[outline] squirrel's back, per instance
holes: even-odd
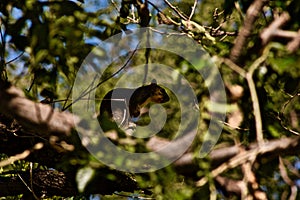
[[[156,103],[164,103],[169,101],[169,97],[165,90],[156,83],[154,80],[151,84],[139,87],[135,89],[121,88],[117,88],[110,91],[105,95],[101,103],[100,110],[100,119],[104,117],[110,119],[115,122],[120,126],[126,125],[129,119],[133,117],[139,117],[141,109],[151,102]]]

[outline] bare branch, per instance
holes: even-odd
[[[38,143],[30,150],[26,150],[19,154],[12,156],[7,159],[0,161],[0,167],[3,167],[11,164],[15,162],[15,161],[22,160],[29,156],[32,151],[41,149],[43,146],[43,144],[42,143]]]
[[[140,43],[138,43],[136,47],[127,60],[122,67],[115,72],[111,75],[98,83],[96,86],[92,87],[89,87],[93,85],[91,85],[87,88],[83,92],[80,96],[67,106],[63,109],[63,111],[68,109],[70,107],[75,103],[82,99],[84,97],[89,94],[96,89],[101,85],[110,79],[115,76],[127,67],[129,63],[132,59],[139,47]],[[95,78],[96,80],[96,77]]]
[[[242,191],[242,195],[244,195],[246,196],[241,196],[241,199],[267,199],[267,195],[262,191],[260,191],[259,186],[259,185],[256,180],[255,174],[252,170],[252,166],[253,162],[252,161],[248,161],[242,165],[242,167],[244,175],[244,181],[245,185],[247,185],[252,188],[249,189],[249,191],[247,187],[246,192],[247,190],[248,194],[246,193],[244,194]]]
[[[227,162],[225,162],[219,166],[211,172],[211,176],[214,178],[216,177],[222,173],[228,170],[236,167],[248,161],[256,159],[258,156],[262,156],[264,155],[272,152],[272,156],[281,155],[290,152],[295,155],[295,149],[298,149],[300,145],[300,137],[294,137],[292,138],[284,138],[276,140],[265,142],[261,145],[254,144],[249,146],[249,150],[238,153]],[[208,179],[207,177],[203,177],[203,178],[196,182],[196,186],[200,187],[207,183]],[[226,148],[224,148],[223,154],[226,155]]]
[[[188,18],[189,17],[185,16],[185,14],[181,12],[178,8],[171,4],[168,0],[164,0],[165,3],[174,11],[175,11],[175,12],[180,18],[184,20],[188,20]]]
[[[279,168],[281,176],[286,183],[291,187],[291,194],[289,199],[291,200],[295,200],[297,196],[297,191],[298,191],[297,187],[294,182],[290,179],[286,170],[286,168],[284,164],[283,160],[280,155],[279,158]]]
[[[228,193],[231,194],[235,194],[239,196],[240,196],[243,190],[245,190],[246,186],[244,182],[240,180],[235,180],[227,178],[228,177],[217,176],[215,179],[217,182],[221,187],[224,190]]]
[[[280,16],[273,21],[268,27],[264,29],[260,35],[261,41],[262,39],[262,44],[265,45],[275,37],[278,37],[290,39],[292,40],[287,44],[287,50],[292,53],[299,49],[300,43],[300,30],[298,30],[298,32],[293,31],[281,30],[280,27],[281,27],[289,21],[291,17],[290,17],[289,13],[285,12],[283,12]]]
[[[247,11],[243,26],[240,31],[237,38],[231,51],[230,58],[233,62],[237,62],[245,45],[247,39],[250,35],[252,31],[254,24],[262,10],[264,6],[268,1],[269,0],[255,0],[249,7]]]
[[[221,62],[225,63],[229,68],[230,66],[230,68],[241,76],[245,78],[246,77],[246,73],[248,73],[242,68],[236,64],[231,60],[226,58],[222,59],[221,58]]]
[[[258,96],[256,91],[256,87],[254,81],[252,77],[248,72],[246,78],[247,80],[251,96],[252,103],[253,107],[253,111],[255,119],[256,134],[256,138],[259,144],[261,144],[264,142],[263,139],[262,121],[260,109]]]
[[[290,20],[290,15],[286,12],[283,13],[271,23],[268,27],[264,29],[260,35],[261,41],[262,39],[262,44],[265,45],[275,36],[279,35],[277,34],[282,34],[282,32],[280,33],[278,33],[279,28],[283,26],[286,22]]]
[[[278,118],[280,122],[282,127],[288,131],[296,135],[300,136],[300,133],[294,130],[293,130],[286,125],[283,120],[281,116],[283,116],[284,113],[287,106],[288,105],[292,102],[292,100],[298,97],[300,97],[300,92],[299,92],[295,95],[290,95],[289,94],[290,98],[287,102],[286,101],[283,105],[280,112],[277,117]]]
[[[299,49],[300,45],[300,31],[299,29],[296,35],[294,35],[294,39],[290,42],[287,44],[287,50],[291,52],[292,53]]]
[[[194,2],[191,13],[188,19],[188,20],[192,20],[191,19],[195,12],[195,10],[197,6],[197,1],[199,0],[194,0]]]
[[[65,113],[59,112],[54,111],[52,107],[48,105],[40,103],[36,103],[26,98],[21,90],[13,86],[8,86],[3,82],[0,86],[0,112],[8,116],[11,116],[17,120],[22,126],[31,130],[38,134],[48,135],[52,134],[59,135],[69,135],[74,127],[76,123],[80,122],[78,118],[69,113]]]
[[[263,53],[259,58],[255,60],[249,68],[248,72],[247,72],[242,68],[237,65],[229,59],[225,59],[221,60],[223,62],[232,69],[243,77],[246,78],[249,88],[253,107],[254,116],[255,118],[256,136],[258,143],[261,144],[263,143],[263,139],[262,122],[260,110],[259,101],[256,90],[256,87],[253,78],[253,74],[256,69],[267,59],[269,52],[272,47],[272,45],[268,45],[265,49]]]
[[[19,55],[5,63],[6,65],[11,63],[15,61],[21,57],[24,53],[25,52],[21,52]]]

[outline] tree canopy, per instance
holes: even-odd
[[[9,0],[0,2],[0,196],[12,199],[35,199],[69,197],[80,199],[96,198],[98,194],[105,199],[299,199],[300,170],[300,114],[300,0],[283,1],[279,0],[214,0],[171,0],[152,1],[148,0],[118,0],[112,1],[70,0]],[[117,87],[136,88],[149,83],[154,78],[169,94],[170,99],[167,103],[145,107],[141,116],[135,123],[137,127],[133,135],[128,135],[121,129],[115,127],[99,136],[97,116],[101,102],[108,91]],[[155,131],[149,135],[149,128]],[[126,156],[119,154],[126,151]]]

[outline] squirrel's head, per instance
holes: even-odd
[[[151,93],[151,101],[155,103],[163,103],[168,102],[170,98],[169,97],[165,90],[166,89],[164,89],[158,85],[157,84],[156,80],[154,78],[149,86]]]

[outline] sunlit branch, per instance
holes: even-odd
[[[165,3],[174,11],[175,11],[175,12],[181,19],[188,20],[188,17],[187,17],[176,7],[171,4],[168,0],[164,0]]]
[[[188,20],[192,20],[191,19],[193,16],[195,12],[195,10],[197,6],[197,1],[199,0],[194,0],[194,5],[193,5],[191,13]]]

